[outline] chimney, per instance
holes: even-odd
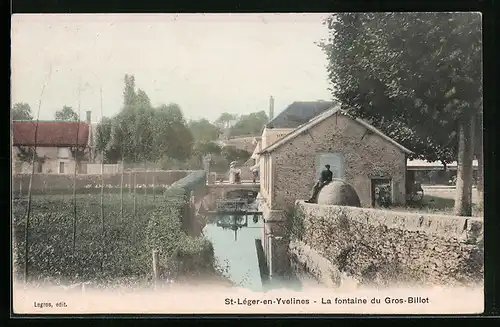
[[[271,121],[274,117],[274,100],[273,96],[270,96],[269,105],[269,121]]]
[[[86,120],[87,124],[91,125],[89,124],[91,124],[91,111],[86,111]]]

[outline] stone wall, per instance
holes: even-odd
[[[295,214],[289,225],[293,240],[290,247],[291,256],[310,266],[319,280],[328,280],[337,285],[342,276],[354,280],[359,284],[383,286],[406,285],[474,285],[483,281],[484,266],[483,223],[482,218],[460,217],[440,215],[390,211],[362,208],[307,204],[302,201],[297,201]],[[328,261],[317,262],[313,258],[319,255]]]
[[[175,182],[188,175],[192,171],[182,170],[170,170],[162,171],[136,172],[134,177],[134,173],[124,172],[124,184],[127,187],[134,184],[134,178],[137,185],[142,185],[146,184],[152,187],[154,175],[155,185],[170,185]],[[32,189],[33,193],[44,192],[62,192],[72,190],[74,177],[72,174],[62,175],[64,174],[33,174]],[[76,176],[76,189],[86,189],[94,187],[101,184],[101,175],[92,175],[80,174]],[[15,174],[13,178],[12,188],[14,193],[21,191],[24,195],[28,193],[30,174]],[[104,174],[104,185],[110,185],[114,188],[119,188],[121,181],[121,172],[114,174]]]
[[[317,170],[319,163],[317,157],[319,153],[341,152],[344,158],[345,175],[343,179],[354,187],[360,198],[362,207],[371,207],[371,178],[387,178],[392,179],[393,198],[394,203],[404,204],[406,200],[405,182],[406,178],[406,155],[396,146],[376,134],[370,132],[363,126],[350,118],[337,114],[322,122],[278,148],[271,153],[273,164],[273,198],[271,202],[272,209],[284,209],[289,206],[293,207],[296,200],[309,198],[311,190],[318,177]]]

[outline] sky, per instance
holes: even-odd
[[[322,22],[328,14],[181,14],[91,14],[65,15],[45,14],[12,16],[11,103],[24,102],[29,104],[36,119],[40,99],[40,120],[53,120],[56,111],[67,105],[79,110],[83,120],[85,110],[92,110],[92,121],[98,121],[103,116],[111,117],[120,111],[123,101],[124,74],[135,75],[136,86],[146,92],[153,105],[176,103],[181,107],[187,119],[206,118],[213,121],[223,112],[242,114],[263,110],[268,112],[270,95],[275,98],[275,115],[294,101],[330,100],[331,96],[327,79],[326,56],[315,43],[328,38],[328,29]],[[102,87],[102,116],[100,91]]]

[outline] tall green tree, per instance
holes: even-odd
[[[415,151],[415,157],[428,160],[440,160],[445,163],[458,160],[458,172],[455,214],[467,216],[471,214],[473,141],[476,116],[482,104],[481,37],[481,18],[479,14],[469,13],[354,13],[332,15],[326,22],[330,32],[328,41],[322,44],[329,61],[328,70],[333,95],[354,115],[366,119],[405,146]]]
[[[55,120],[62,121],[79,121],[79,117],[77,113],[72,109],[72,107],[64,105],[63,108],[55,113]]]
[[[30,104],[19,102],[21,103],[15,103],[11,111],[11,116],[12,120],[33,120],[33,117],[31,109],[29,105]]]
[[[218,139],[221,132],[219,127],[207,120],[203,118],[198,120],[190,120],[188,123],[188,127],[195,141],[205,142],[208,141],[213,141]]]
[[[265,111],[260,111],[240,116],[236,122],[232,127],[231,125],[230,134],[231,136],[248,135],[260,135],[264,126],[268,123],[269,119]]]
[[[225,112],[224,112],[216,119],[215,124],[221,128],[227,129],[231,127],[238,119],[238,115]]]
[[[155,132],[157,149],[161,149],[163,155],[179,160],[186,160],[191,156],[194,140],[180,107],[176,104],[173,103],[168,105],[161,105],[156,111],[155,118],[156,134]]]
[[[163,158],[168,158],[175,161],[185,161],[191,157],[193,144],[193,137],[188,127],[181,108],[176,104],[162,105],[154,108],[149,98],[144,90],[136,89],[134,75],[125,75],[123,96],[124,96],[123,108],[118,114],[108,120],[104,120],[98,128],[103,137],[98,137],[97,149],[105,155],[107,161],[114,162],[123,158],[126,162],[141,163],[149,161],[158,161]]]

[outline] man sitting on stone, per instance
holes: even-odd
[[[317,197],[321,189],[326,185],[331,182],[333,178],[333,174],[331,170],[330,169],[330,165],[326,163],[324,171],[322,171],[319,179],[315,184],[312,190],[312,194],[309,200],[305,201],[307,203],[316,203],[317,201]]]

